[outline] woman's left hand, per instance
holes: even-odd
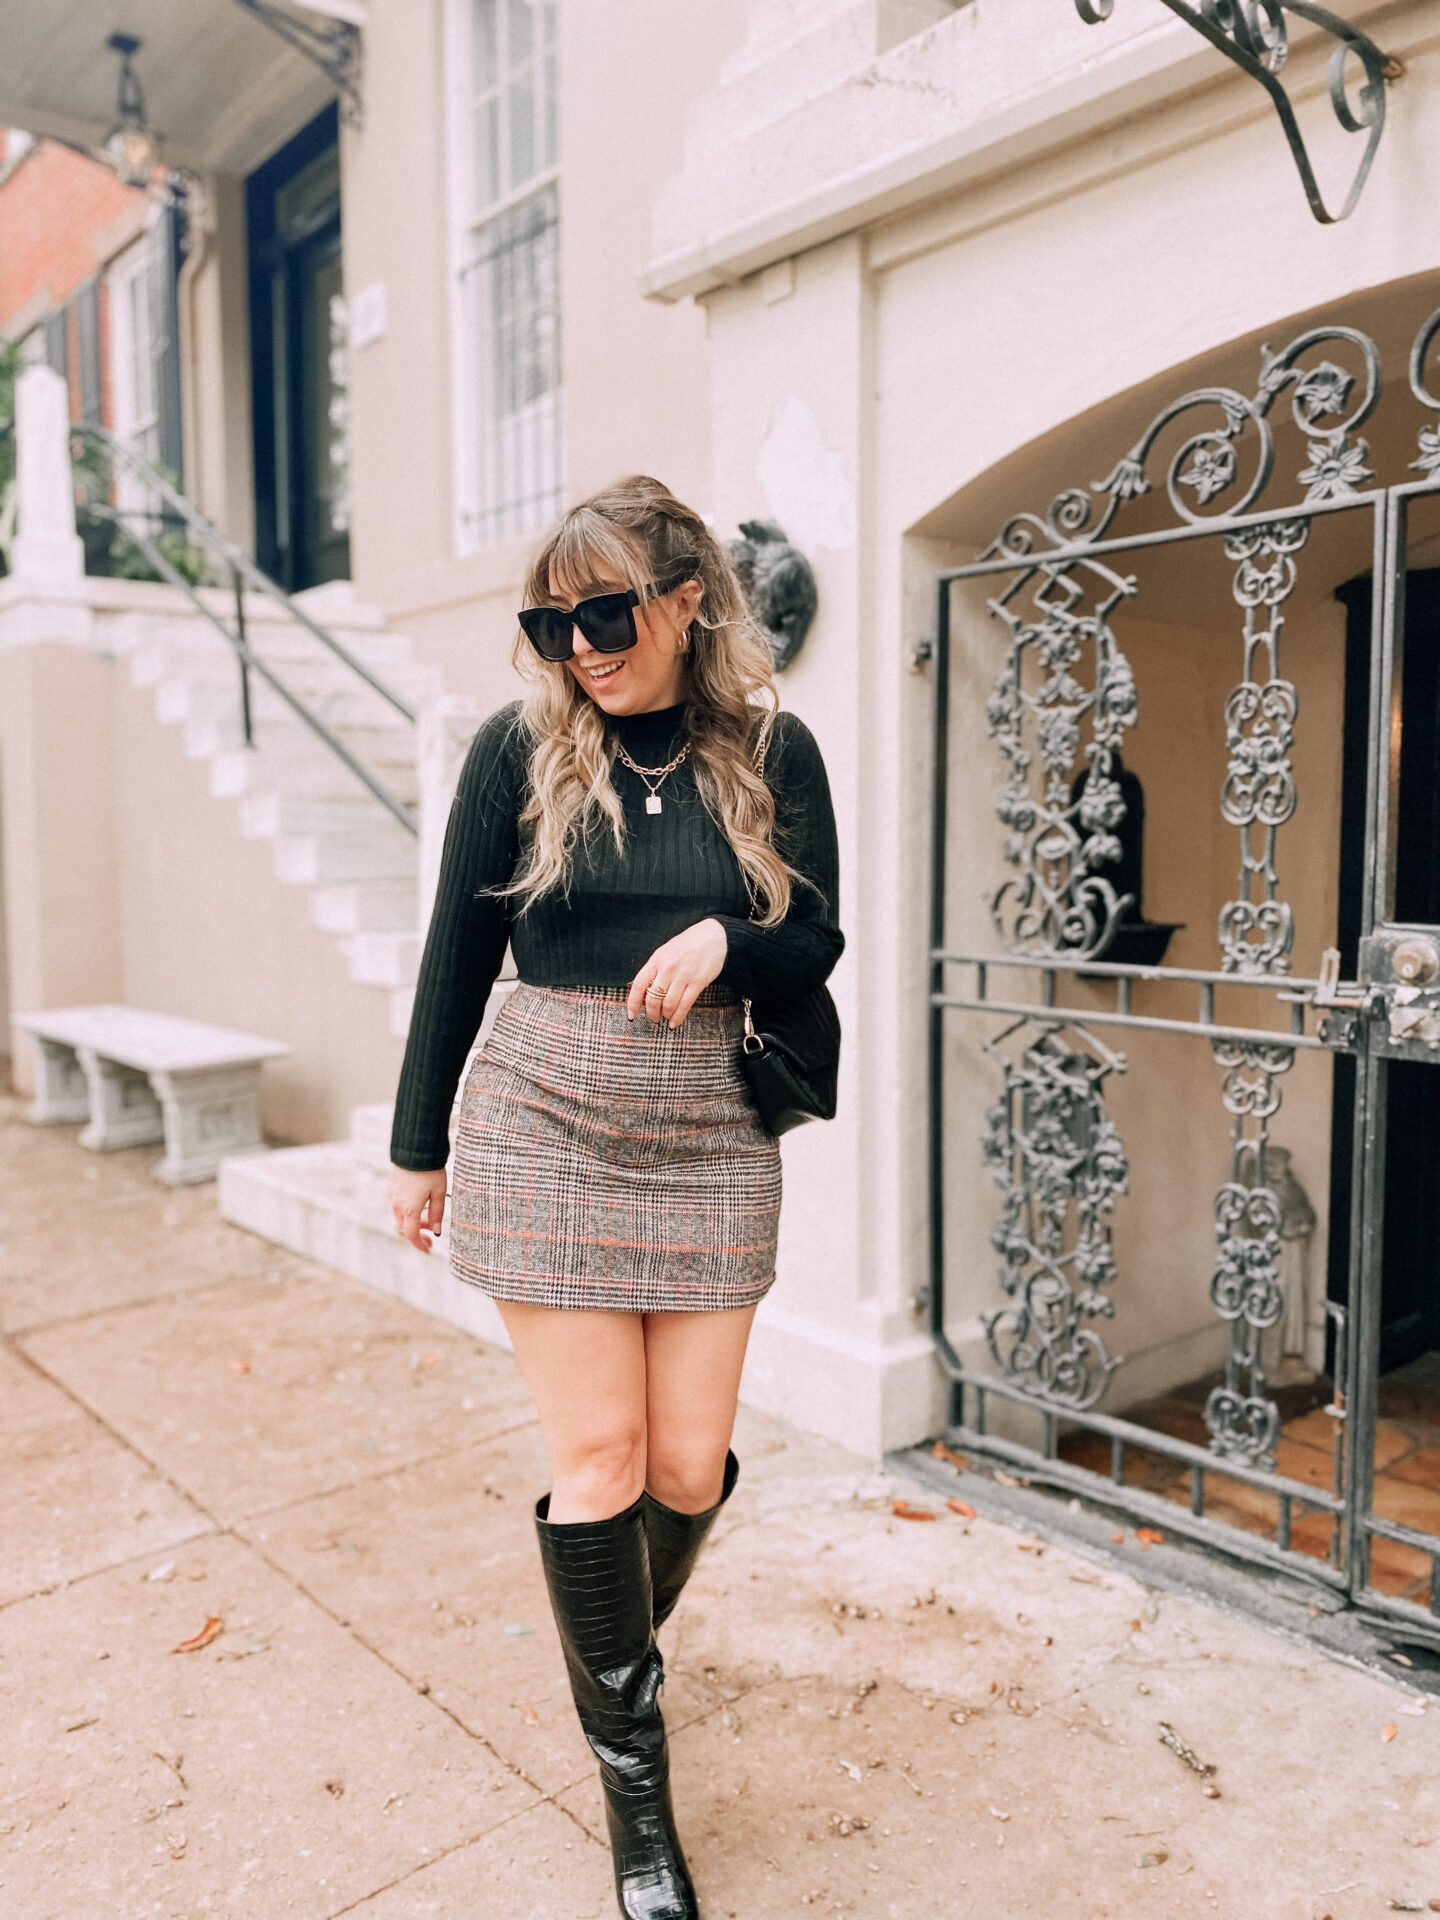
[[[716,919],[708,918],[696,923],[655,950],[633,979],[626,1001],[627,1015],[633,1020],[642,1009],[653,1022],[666,1020],[673,1030],[683,1023],[699,994],[719,976],[729,950],[725,929]]]

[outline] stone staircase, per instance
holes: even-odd
[[[117,650],[126,653],[132,684],[152,689],[158,720],[182,729],[186,756],[208,761],[210,790],[217,798],[236,800],[240,834],[270,840],[279,881],[307,888],[312,921],[338,938],[352,979],[388,993],[390,1030],[402,1036],[407,1027],[420,951],[417,842],[259,675],[251,675],[252,747],[244,744],[238,669],[225,641],[200,614],[178,608],[164,614],[131,612],[118,619]],[[245,598],[249,647],[401,802],[414,810],[420,800],[415,727],[275,603],[253,593]],[[443,693],[440,671],[415,661],[409,639],[387,630],[379,612],[356,605],[349,583],[336,582],[298,596],[298,604],[416,712]],[[234,608],[217,596],[217,612],[228,620]]]

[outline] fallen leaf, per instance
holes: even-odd
[[[853,1778],[857,1783],[863,1781],[863,1775],[860,1767],[851,1761],[842,1758],[838,1761],[839,1768]]]
[[[957,1499],[951,1498],[946,1501],[947,1508],[964,1518],[971,1519],[976,1518],[974,1508],[967,1503]]]
[[[932,1510],[912,1507],[906,1499],[897,1496],[892,1502],[892,1511],[895,1517],[907,1520],[924,1521],[933,1521],[936,1516]]]
[[[993,1473],[993,1477],[997,1483],[1008,1488],[1028,1488],[1031,1484],[1030,1480],[1022,1477],[1013,1476],[996,1468]]]
[[[994,1818],[1002,1822],[1008,1822],[1011,1816],[1007,1813],[992,1805],[989,1810]]]
[[[1165,1864],[1169,1857],[1167,1852],[1162,1849],[1158,1849],[1153,1852],[1149,1852],[1136,1856],[1135,1861],[1136,1867],[1142,1869],[1154,1868]]]
[[[932,1448],[932,1457],[946,1461],[959,1470],[965,1470],[968,1464],[965,1458],[950,1448],[942,1441],[937,1441]]]
[[[1381,1737],[1383,1742],[1388,1743],[1394,1740],[1398,1734],[1398,1725],[1390,1722],[1382,1731]]]
[[[540,1724],[538,1716],[531,1705],[520,1703],[520,1709],[524,1723],[528,1726],[536,1726]]]
[[[1163,1544],[1165,1537],[1162,1532],[1150,1527],[1141,1527],[1136,1529],[1136,1537],[1144,1546]]]
[[[173,1648],[171,1652],[180,1653],[200,1649],[212,1642],[223,1630],[223,1619],[218,1616],[210,1616],[199,1631]]]
[[[1111,1535],[1111,1541],[1115,1544],[1123,1544],[1126,1536],[1122,1533],[1116,1533]]]

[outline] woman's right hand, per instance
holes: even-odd
[[[389,1183],[389,1197],[399,1233],[420,1250],[427,1253],[431,1250],[431,1240],[425,1235],[425,1228],[438,1235],[442,1225],[447,1188],[445,1169],[415,1171],[392,1166]]]

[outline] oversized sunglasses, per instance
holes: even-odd
[[[568,610],[545,606],[522,609],[517,616],[522,629],[541,658],[553,662],[562,662],[573,657],[573,630],[577,625],[591,647],[601,653],[616,653],[635,646],[638,636],[633,609],[640,603],[641,594],[634,588],[603,593],[584,599]],[[655,587],[652,598],[660,598],[696,576],[692,565]]]

